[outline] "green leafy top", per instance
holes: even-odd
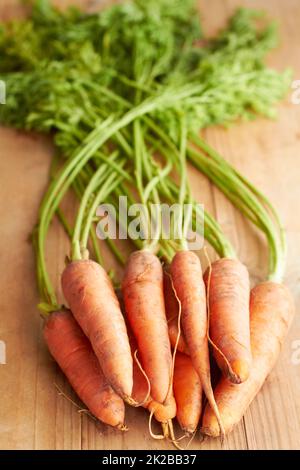
[[[36,0],[30,19],[3,25],[0,34],[0,78],[7,83],[7,101],[5,106],[0,106],[0,122],[20,128],[54,133],[56,143],[64,157],[68,159],[58,177],[50,186],[41,209],[38,237],[39,268],[52,301],[51,287],[48,282],[43,249],[47,230],[52,218],[69,186],[87,184],[89,177],[82,180],[82,172],[93,174],[104,154],[108,166],[112,164],[109,154],[112,145],[121,145],[121,160],[117,162],[119,175],[125,164],[124,152],[136,160],[135,174],[139,176],[140,193],[142,197],[148,180],[152,181],[151,162],[145,156],[152,132],[161,145],[153,145],[163,153],[167,140],[168,158],[174,163],[174,149],[180,148],[181,168],[185,166],[186,142],[201,128],[215,124],[227,125],[239,118],[250,119],[261,113],[272,118],[275,114],[274,106],[284,95],[290,82],[290,71],[279,73],[265,66],[265,58],[268,51],[277,44],[277,32],[274,23],[259,28],[256,21],[262,15],[251,10],[239,9],[229,21],[228,26],[213,39],[203,38],[194,0],[134,0],[114,6],[97,14],[89,15],[74,9],[61,12],[51,6],[48,0]],[[228,188],[249,218],[254,217],[251,211],[252,200],[244,188],[248,183],[237,181],[233,169],[222,167],[219,158],[209,164],[207,158],[201,165],[221,188]],[[206,215],[207,233],[221,254],[230,248],[217,223]],[[268,216],[263,212],[257,224],[260,228],[265,226],[273,258],[270,272],[276,270],[279,246],[266,220]],[[183,201],[188,194],[183,183],[178,189],[167,179],[162,186],[164,193]],[[225,176],[231,174],[231,187]]]

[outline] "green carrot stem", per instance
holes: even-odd
[[[184,229],[184,210],[183,210],[187,195],[188,191],[187,168],[186,161],[187,139],[187,127],[186,120],[185,116],[180,116],[180,142],[179,157],[180,177],[179,198],[178,198],[180,213],[178,223],[179,223],[181,238],[181,246],[183,250],[188,250],[188,245],[186,239],[186,232]],[[186,231],[187,229],[188,225],[186,225]]]
[[[212,148],[202,139],[201,139],[197,134],[193,135],[193,139],[197,146],[203,150],[212,158],[221,164],[225,168],[230,169],[247,187],[265,206],[269,211],[274,220],[275,224],[277,225],[279,230],[282,248],[282,263],[285,264],[286,260],[287,247],[286,240],[286,235],[279,216],[277,212],[266,196],[260,191],[246,178],[240,173],[215,150]]]
[[[204,214],[204,236],[221,257],[230,257],[235,258],[236,256],[235,252],[231,244],[224,234],[219,224],[205,211]],[[170,159],[173,161],[174,156],[178,155],[178,150],[176,146],[168,137],[168,136],[160,132],[160,136],[166,145],[156,142],[155,138],[150,135],[147,135],[147,140],[156,143],[161,154],[165,156],[166,159]],[[178,200],[179,189],[175,182],[170,179],[165,178],[162,183],[161,186],[162,191],[169,201]],[[193,204],[196,207],[196,201],[191,198],[190,200]],[[195,208],[199,216],[199,209]],[[154,125],[152,129],[156,129]]]
[[[234,251],[230,244],[228,240],[225,239],[219,226],[219,233],[223,239],[223,242],[216,238],[210,233],[210,229],[213,230],[217,227],[213,223],[213,219],[206,214],[205,217],[205,236],[221,256],[228,256],[233,257],[235,256]],[[143,115],[142,118],[145,123],[169,146],[172,150],[177,152],[177,149],[175,145],[164,132],[153,120],[146,115]],[[128,108],[131,108],[131,103],[121,97],[112,91],[102,87],[101,91],[105,94],[111,99],[118,102],[122,105]],[[132,154],[129,150],[128,155]],[[206,227],[209,224],[209,228]]]
[[[234,204],[238,197],[240,201],[236,206],[241,210],[241,204],[246,207],[246,211],[242,211],[246,215],[248,210],[255,216],[251,219],[266,235],[269,247],[269,279],[275,280],[281,282],[284,269],[284,265],[282,261],[282,251],[281,242],[278,238],[274,225],[268,214],[260,202],[250,190],[229,168],[225,168],[214,161],[210,160],[198,151],[193,148],[189,148],[188,155],[193,164],[201,171],[208,175],[211,179],[226,195]],[[207,171],[208,168],[213,171]]]
[[[103,266],[104,264],[103,256],[102,256],[99,245],[99,241],[96,235],[96,234],[93,224],[90,229],[90,233],[93,249],[94,255],[96,260],[99,264]]]
[[[81,241],[80,245],[82,249],[87,247],[88,237],[94,214],[96,213],[97,208],[101,202],[101,201],[105,200],[108,195],[119,185],[122,180],[122,176],[117,176],[115,172],[112,172],[107,178],[106,182],[105,182],[96,196],[89,210],[81,237]]]
[[[56,211],[56,214],[60,222],[66,233],[69,238],[72,238],[73,230],[67,220],[66,217],[61,209],[58,207]]]
[[[97,239],[94,226],[91,226],[90,234],[95,258],[100,265],[103,265],[104,263],[103,257],[100,250],[98,239]],[[84,185],[82,179],[82,173],[80,173],[72,185],[75,193],[79,200],[81,200],[85,190]],[[70,237],[71,241],[72,237]]]
[[[129,111],[122,118],[117,121],[113,122],[113,118],[109,118],[94,129],[86,138],[81,148],[77,151],[73,155],[62,169],[58,177],[51,183],[42,203],[40,211],[40,229],[38,233],[38,250],[40,266],[44,280],[49,299],[53,303],[55,303],[55,293],[46,269],[46,265],[44,251],[45,238],[50,221],[61,200],[72,183],[78,174],[92,156],[110,137],[142,115],[149,113],[162,106],[171,106],[174,101],[173,93],[164,93],[151,99],[147,99],[138,106]],[[178,92],[175,99],[179,101],[195,92],[195,87],[186,87]]]
[[[81,200],[77,216],[72,239],[72,259],[81,259],[81,254],[79,246],[79,241],[85,212],[90,199],[93,193],[98,186],[102,184],[103,180],[105,181],[106,176],[105,174],[108,170],[109,166],[115,168],[114,162],[119,152],[113,152],[113,154],[106,158],[106,162],[110,162],[101,165],[93,175],[88,184],[84,192],[81,197]],[[117,167],[120,168],[119,164]]]

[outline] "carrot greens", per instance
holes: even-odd
[[[278,43],[276,25],[265,20],[263,13],[243,8],[236,11],[223,29],[213,38],[205,37],[194,0],[179,1],[169,0],[134,0],[115,5],[97,13],[88,14],[72,8],[63,12],[52,6],[48,0],[32,1],[32,11],[29,18],[0,25],[0,79],[5,81],[7,90],[7,104],[0,107],[0,123],[18,128],[52,134],[59,154],[59,167],[50,183],[41,205],[38,226],[34,236],[38,262],[37,272],[44,302],[57,307],[55,295],[46,269],[45,245],[48,227],[56,214],[72,241],[71,257],[76,260],[84,256],[90,238],[98,261],[102,260],[93,226],[97,205],[108,198],[116,203],[118,195],[123,194],[144,205],[147,227],[151,204],[180,202],[179,226],[185,235],[189,224],[182,217],[183,204],[191,201],[198,215],[204,217],[204,236],[221,256],[235,257],[234,251],[218,223],[205,211],[202,215],[192,196],[187,177],[187,159],[202,172],[256,225],[265,233],[270,247],[270,279],[282,278],[286,248],[284,234],[278,216],[266,198],[199,137],[199,130],[215,124],[229,125],[238,119],[254,119],[258,114],[273,118],[276,114],[275,105],[285,94],[290,80],[290,71],[278,72],[265,66],[266,54]],[[155,239],[142,242],[170,261],[177,240],[163,240],[162,227],[157,214]],[[70,227],[60,208],[61,202],[72,188],[80,200],[74,227]],[[123,259],[112,241],[107,241],[119,259]],[[137,195],[132,196],[131,187],[137,187]],[[195,214],[191,215],[191,224],[195,228]]]

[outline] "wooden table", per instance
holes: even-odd
[[[6,365],[0,365],[0,449],[142,449],[169,448],[168,444],[150,439],[147,428],[147,413],[143,410],[128,409],[127,420],[130,432],[122,434],[95,423],[57,392],[54,382],[70,397],[76,400],[68,384],[47,352],[41,333],[41,322],[36,306],[38,299],[35,281],[34,262],[29,236],[36,221],[39,203],[46,186],[50,162],[53,149],[50,141],[44,138],[1,128],[0,133],[0,199],[1,243],[0,300],[1,304],[0,340],[6,343]],[[291,103],[292,88],[289,97],[279,108],[279,119],[275,122],[259,119],[251,123],[236,124],[230,130],[212,129],[206,132],[207,140],[270,197],[282,217],[288,238],[289,250],[286,280],[296,300],[298,312],[276,367],[269,376],[263,388],[236,429],[224,440],[223,449],[300,449],[300,318],[299,314],[300,294],[300,219],[299,215],[300,187],[300,106]],[[212,0],[200,2],[204,29],[213,35],[237,5],[266,9],[280,23],[281,43],[279,48],[271,54],[270,63],[278,69],[291,65],[295,70],[294,79],[300,79],[300,0]],[[266,264],[266,247],[263,239],[197,171],[190,171],[197,198],[205,203],[206,208],[214,213],[235,246],[240,257],[249,267],[253,282],[263,278]],[[53,276],[57,286],[68,244],[61,230],[55,225],[51,230],[48,254]],[[1,0],[0,19],[23,14],[17,0]],[[220,441],[208,439],[201,443],[197,435],[190,448],[221,449]],[[60,5],[70,3],[90,3],[77,1],[57,1]],[[71,212],[73,204],[70,200],[67,210]]]

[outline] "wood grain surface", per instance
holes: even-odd
[[[42,322],[36,307],[38,296],[35,281],[34,260],[29,237],[37,218],[39,202],[47,185],[49,166],[53,149],[51,141],[43,137],[0,128],[0,229],[1,237],[0,260],[0,340],[6,344],[6,364],[0,364],[0,449],[161,449],[170,448],[168,443],[152,440],[148,434],[148,416],[144,410],[128,409],[126,421],[131,431],[122,434],[94,422],[57,391],[55,384],[69,397],[79,403],[65,379],[49,355],[41,335]],[[256,184],[272,201],[282,217],[288,238],[289,249],[286,282],[291,289],[297,304],[297,314],[277,365],[268,378],[263,388],[248,410],[243,420],[225,440],[223,447],[218,440],[207,439],[202,443],[198,434],[191,445],[190,449],[300,449],[300,221],[299,212],[300,190],[300,105],[291,103],[292,87],[289,96],[279,108],[278,121],[259,119],[254,122],[235,124],[230,130],[208,129],[205,137],[234,165]],[[202,0],[199,4],[204,28],[210,34],[214,34],[237,5],[266,9],[279,23],[281,38],[280,47],[271,54],[268,62],[278,69],[290,66],[294,69],[294,79],[300,79],[300,0]],[[266,245],[259,233],[240,216],[216,189],[211,186],[199,172],[191,169],[190,174],[196,198],[210,211],[214,213],[235,246],[240,257],[249,267],[253,283],[263,278],[266,273]],[[68,247],[67,240],[58,226],[54,224],[49,238],[48,257],[52,276],[57,287]],[[0,0],[0,19],[6,19],[25,14],[18,0]],[[61,6],[69,4],[85,5],[89,8],[96,8],[97,1],[60,0],[55,2]],[[74,202],[71,198],[65,207],[69,214],[74,210]]]

